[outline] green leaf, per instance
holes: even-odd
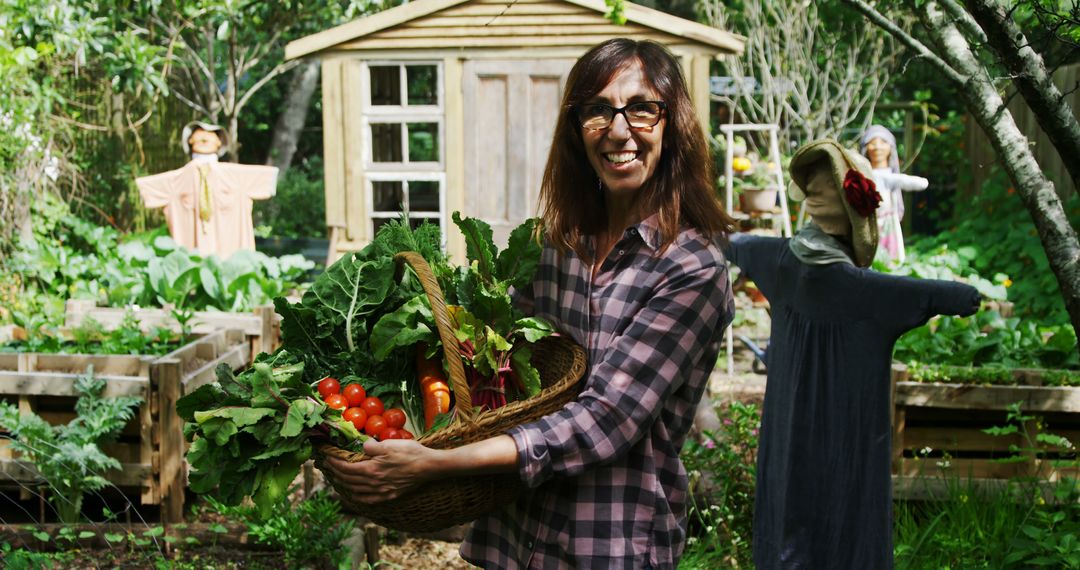
[[[423,342],[432,345],[438,340],[429,324],[434,322],[428,299],[423,295],[418,295],[404,304],[399,309],[380,318],[372,329],[369,342],[375,359],[379,361],[385,360],[393,350]]]
[[[506,249],[499,253],[496,265],[495,277],[511,286],[519,289],[531,285],[542,253],[542,245],[539,236],[535,235],[538,221],[536,218],[530,218],[513,230],[510,235]]]
[[[466,255],[471,264],[475,264],[477,270],[485,282],[490,282],[493,276],[495,260],[495,247],[491,227],[484,221],[474,218],[462,218],[458,212],[454,212],[451,217],[464,236],[466,244]]]
[[[532,365],[530,361],[531,357],[531,350],[526,347],[520,347],[511,354],[511,368],[516,376],[524,386],[524,391],[527,397],[532,397],[539,393],[542,387],[541,380],[539,373]]]
[[[293,437],[299,435],[305,427],[312,427],[322,421],[321,412],[326,409],[325,405],[316,403],[310,400],[304,400],[296,400],[289,405],[285,420],[280,431],[280,437]]]

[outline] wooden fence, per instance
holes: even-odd
[[[1008,108],[1021,132],[1027,135],[1036,159],[1046,174],[1054,183],[1060,196],[1064,198],[1072,195],[1076,190],[1061,157],[1037,122],[1033,113],[1020,95],[1011,90],[1007,95]],[[997,163],[998,158],[985,133],[970,113],[967,117],[967,129],[965,145],[972,172],[972,182],[969,192],[978,192],[989,176],[991,168]],[[1064,95],[1076,116],[1080,119],[1080,64],[1072,64],[1058,69],[1054,76],[1055,82]],[[1067,157],[1071,161],[1080,160],[1080,157]]]

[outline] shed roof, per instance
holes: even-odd
[[[608,8],[603,0],[418,0],[289,42],[286,48],[286,60],[331,51],[392,46],[401,48],[448,47],[495,47],[520,46],[522,33],[550,39],[548,45],[590,45],[598,40],[585,38],[621,35],[676,39],[699,49],[725,53],[739,53],[743,51],[744,37],[628,2],[624,3],[625,27],[612,24],[603,17]],[[422,20],[430,24],[444,16],[454,18],[441,25],[410,26]],[[560,4],[572,12],[550,12]],[[551,26],[541,25],[548,13]]]

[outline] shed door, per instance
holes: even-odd
[[[465,62],[463,79],[465,134],[465,215],[481,218],[492,226],[495,242],[500,248],[505,246],[510,231],[528,217],[535,215],[541,181],[567,75],[574,60],[498,60]]]

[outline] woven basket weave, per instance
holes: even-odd
[[[474,413],[469,405],[471,397],[458,347],[441,289],[425,260],[417,253],[405,252],[394,256],[400,271],[406,263],[415,271],[428,297],[444,349],[451,387],[459,404],[450,425],[419,438],[419,442],[430,448],[447,449],[503,434],[511,427],[538,419],[560,409],[580,392],[579,382],[586,368],[586,357],[583,349],[565,337],[547,337],[533,346],[531,362],[540,373],[542,392],[527,400],[512,402],[498,409]],[[471,521],[513,501],[522,488],[517,473],[491,475],[446,478],[431,482],[393,500],[373,505],[356,504],[351,501],[348,493],[338,489],[341,500],[348,508],[382,526],[405,532],[430,532]],[[318,447],[317,453],[351,462],[368,460],[362,453],[350,451],[331,445]],[[331,472],[324,470],[327,480],[337,488]]]

